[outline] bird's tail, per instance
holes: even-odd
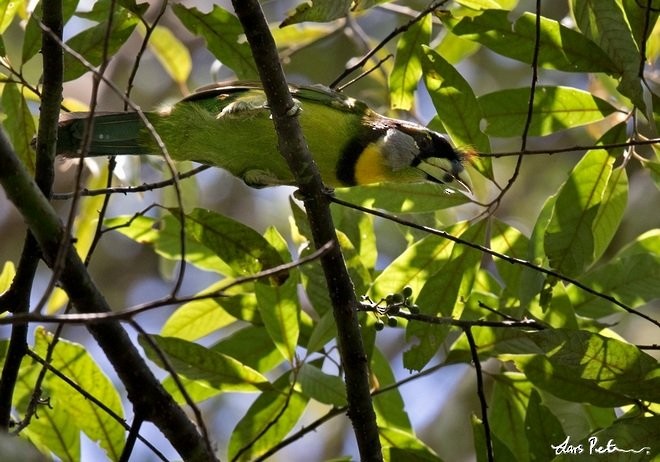
[[[91,156],[122,155],[131,155],[148,154],[149,150],[140,142],[143,124],[137,112],[96,113],[91,121],[88,113],[67,113],[60,120],[58,132],[57,153],[67,157],[80,157],[81,146],[88,124],[92,123],[91,144],[86,155]]]

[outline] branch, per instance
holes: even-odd
[[[42,36],[43,76],[42,113],[39,121],[35,181],[44,196],[50,197],[54,175],[53,163],[55,155],[55,150],[59,112],[62,96],[63,62],[62,55],[56,40],[44,32]],[[0,314],[4,306],[15,313],[28,313],[32,286],[41,254],[37,243],[32,234],[28,231],[17,272],[10,289],[0,301]],[[18,324],[13,326],[10,342],[0,380],[0,429],[8,429],[14,390],[22,360],[27,351],[28,324]],[[42,7],[43,21],[53,32],[56,37],[62,37],[63,24],[61,0],[44,0]],[[40,394],[40,390],[36,389],[34,394]]]
[[[272,115],[273,122],[278,136],[278,147],[294,176],[302,194],[316,248],[327,242],[333,242],[333,248],[320,259],[327,283],[338,334],[338,347],[345,374],[349,417],[352,422],[361,458],[362,462],[383,461],[375,413],[371,400],[367,356],[365,352],[359,327],[357,308],[358,304],[350,278],[339,246],[330,213],[328,199],[317,168],[307,148],[296,116],[299,109],[295,105],[289,91],[272,36],[257,0],[232,0],[233,6],[245,32],[256,63]]]

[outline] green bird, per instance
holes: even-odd
[[[471,154],[453,148],[445,137],[418,124],[382,116],[370,109],[366,104],[322,86],[291,86],[290,90],[299,111],[299,119],[310,150],[326,185],[332,187],[354,186],[382,182],[424,182],[447,183],[455,180],[465,184],[458,178]],[[165,110],[145,113],[174,160],[192,161],[225,169],[252,187],[295,185],[295,180],[284,159],[277,150],[277,139],[264,91],[257,83],[247,82],[216,83],[202,88]],[[98,113],[93,118],[91,146],[85,156],[158,154],[160,148],[136,112]],[[70,157],[81,157],[80,147],[88,122],[88,115],[84,113],[69,113],[64,116],[59,125],[57,153]]]

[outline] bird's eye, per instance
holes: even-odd
[[[431,150],[433,146],[433,143],[431,137],[425,134],[417,139],[416,142],[421,153],[427,152]]]

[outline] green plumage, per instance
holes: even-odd
[[[299,119],[311,152],[327,186],[341,186],[380,181],[412,181],[435,180],[415,165],[434,157],[449,162],[448,172],[455,176],[462,168],[463,155],[452,149],[442,137],[418,125],[383,117],[372,111],[364,104],[322,87],[291,87],[293,96],[299,106]],[[223,168],[254,187],[294,183],[294,178],[277,149],[277,138],[263,91],[258,85],[250,83],[235,83],[205,87],[161,113],[145,113],[173,159],[194,161]],[[160,150],[153,135],[147,129],[137,113],[95,114],[89,156],[133,154],[158,154]],[[64,155],[77,157],[88,119],[84,114],[73,114],[64,118],[60,125],[58,152]],[[434,142],[439,136],[440,146],[432,146],[434,153],[421,153],[425,141]],[[372,153],[367,164],[362,156],[367,150]]]

